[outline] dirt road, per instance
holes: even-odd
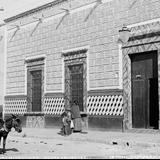
[[[50,158],[54,159],[59,158],[80,158],[84,159],[89,158],[112,158],[110,159],[117,158],[160,158],[160,147],[153,147],[131,146],[120,146],[115,144],[113,145],[108,145],[99,143],[95,143],[80,141],[82,142],[76,141],[72,141],[57,139],[58,140],[49,139],[20,137],[8,137],[7,144],[6,148],[7,150],[6,154],[0,154],[0,159],[11,158],[11,159],[16,158],[21,159],[19,158],[27,159]]]

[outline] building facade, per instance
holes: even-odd
[[[6,26],[6,78],[5,101],[5,116],[12,113],[21,115],[24,120],[25,127],[49,127],[59,125],[61,113],[70,106],[70,102],[77,100],[80,107],[84,127],[112,129],[152,128],[159,129],[159,85],[158,80],[159,76],[158,72],[159,52],[159,36],[160,14],[159,10],[160,2],[153,0],[143,0],[139,1],[131,0],[96,0],[70,0],[57,0],[50,3],[5,20]],[[119,31],[124,24],[131,30],[129,42],[123,44],[119,43]]]
[[[4,61],[5,57],[4,58],[5,46],[5,40],[4,23],[2,26],[0,23],[0,112],[4,111],[3,110],[4,102],[4,97],[5,85],[4,80],[5,70],[4,70],[5,68],[4,63],[5,65]]]

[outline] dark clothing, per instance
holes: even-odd
[[[81,118],[75,118],[74,120],[73,118],[74,127],[74,131],[82,132],[80,131],[82,131],[82,127]]]
[[[81,118],[79,107],[79,106],[74,104],[71,108],[72,116],[73,119],[77,118]]]
[[[64,117],[62,121],[63,121],[63,125],[66,126],[67,126],[70,120],[68,117]]]
[[[2,116],[2,112],[0,112],[0,129],[2,129],[4,125],[4,122]]]
[[[0,131],[2,129],[4,125],[4,121],[0,118]]]
[[[70,122],[68,122],[68,124],[62,127],[64,127],[64,135],[70,135],[71,133]]]
[[[71,127],[70,129],[71,120],[67,113],[68,112],[64,112],[62,115],[62,121],[63,125],[62,129],[63,135],[70,135],[71,133]]]

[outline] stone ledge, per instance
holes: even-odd
[[[33,113],[35,112],[31,112],[29,113],[25,113],[24,116],[44,116],[46,114],[44,113],[37,112]]]

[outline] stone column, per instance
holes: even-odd
[[[124,116],[123,127],[124,131],[126,129],[131,129],[132,127],[132,116],[131,99],[131,63],[130,59],[128,55],[127,49],[123,49],[123,90],[124,106],[123,111],[124,109]]]

